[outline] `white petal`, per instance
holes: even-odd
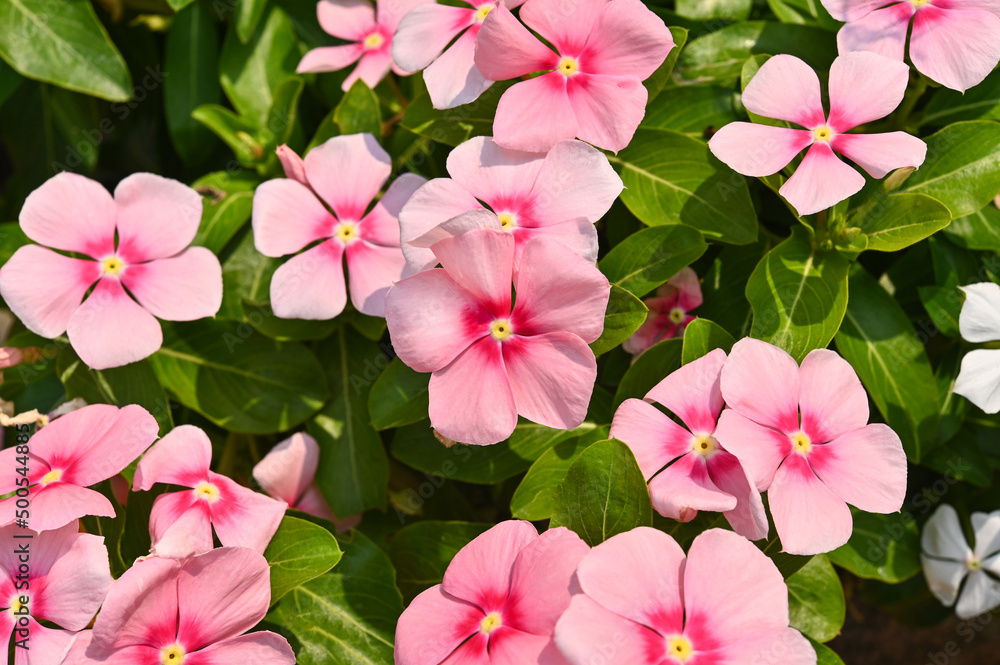
[[[946,606],[954,604],[960,585],[967,572],[965,564],[961,562],[931,559],[921,554],[921,560],[925,576],[930,590],[939,601]]]
[[[956,614],[961,619],[971,619],[1000,605],[1000,584],[993,580],[982,571],[978,571],[969,575],[956,608]]]
[[[990,282],[969,285],[961,288],[966,294],[966,299],[961,310],[959,323],[962,337],[971,342],[986,342],[1000,340],[1000,285]]]
[[[971,555],[958,515],[953,507],[943,503],[933,514],[925,525],[921,538],[921,545],[923,553],[933,557],[948,559],[963,562]]]
[[[954,387],[954,392],[965,397],[974,404],[987,413],[997,413],[1000,409],[1000,350],[994,349],[977,349],[968,353],[962,360],[960,372]]]
[[[974,553],[977,558],[982,560],[1000,553],[1000,509],[989,513],[976,512],[972,514],[971,520],[975,535],[975,542]]]

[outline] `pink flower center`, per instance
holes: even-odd
[[[789,437],[793,444],[793,451],[806,455],[811,451],[812,445],[810,437],[802,431],[793,434]]]
[[[508,319],[496,319],[490,325],[490,332],[494,339],[501,342],[507,340],[512,334],[512,327]]]
[[[334,237],[343,244],[346,245],[353,241],[358,239],[359,235],[358,225],[353,222],[345,221],[337,224],[334,228]]]
[[[202,481],[193,489],[196,499],[200,500],[204,500],[209,503],[213,503],[219,499],[220,493],[217,486],[207,481]]]
[[[482,23],[495,6],[495,3],[487,3],[479,6],[476,11],[474,15],[474,19],[475,23]]]
[[[385,42],[385,37],[379,33],[373,32],[364,38],[363,45],[366,50],[375,50],[381,47]]]
[[[115,277],[119,276],[125,267],[125,262],[119,257],[115,255],[112,255],[101,260],[101,264],[102,274]]]
[[[578,61],[574,58],[566,56],[561,58],[557,66],[556,70],[568,78],[578,73],[580,68]]]
[[[179,644],[175,643],[161,649],[160,660],[161,665],[180,665],[185,661],[186,653],[184,649]]]
[[[675,661],[682,663],[686,663],[694,654],[693,646],[690,640],[686,637],[682,635],[676,635],[667,639],[667,657]]]
[[[669,318],[671,322],[675,324],[679,324],[683,322],[686,313],[681,307],[675,307],[669,311]]]
[[[813,129],[813,137],[815,141],[829,143],[834,137],[836,133],[832,128],[826,125],[821,125]]]
[[[489,635],[494,630],[502,625],[501,615],[497,612],[493,612],[484,617],[481,623],[480,629],[484,634]]]

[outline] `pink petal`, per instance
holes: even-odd
[[[91,665],[95,661],[105,665],[161,665],[161,649],[143,645],[130,646],[115,650],[106,648],[99,643],[93,641],[93,631],[87,630],[77,633],[61,665]]]
[[[306,175],[304,162],[298,154],[288,146],[284,144],[276,148],[275,153],[278,157],[284,171],[286,178],[296,181],[308,187],[308,179]],[[255,194],[260,192],[260,185],[255,192]]]
[[[60,528],[82,517],[89,515],[107,517],[115,517],[115,511],[109,500],[101,493],[69,483],[55,483],[49,486],[37,488],[30,494],[31,508],[30,528],[41,531]],[[11,524],[16,520],[16,498],[10,498],[0,502],[0,523]]]
[[[446,594],[474,604],[487,614],[502,609],[509,593],[511,572],[519,553],[539,537],[535,528],[529,521],[509,520],[500,523],[475,538],[455,555],[444,574],[441,589]]]
[[[502,343],[503,359],[509,379],[518,413],[531,421],[551,427],[568,430],[579,426],[585,419],[597,374],[596,358],[587,343],[575,335],[565,332],[554,332],[528,337],[514,336]]]
[[[717,158],[742,175],[757,177],[762,177],[776,173],[790,163],[795,156],[813,142],[812,132],[743,122],[732,122],[721,128],[709,141],[709,146],[712,152]]]
[[[736,457],[723,449],[708,460],[708,473],[713,484],[721,491],[737,498],[736,508],[723,513],[735,532],[751,540],[756,540],[767,537],[769,530],[768,519],[759,492]]]
[[[352,529],[360,523],[360,516],[353,516],[340,520],[336,518],[316,484],[310,483],[295,504],[290,504],[294,509],[324,519],[334,522],[338,533]]]
[[[781,627],[752,633],[735,642],[728,643],[716,650],[703,654],[708,661],[736,665],[755,665],[768,662],[780,657],[780,665],[817,665],[817,655],[811,644],[799,631],[789,627]]]
[[[853,522],[848,505],[817,477],[802,454],[794,453],[789,455],[776,473],[768,492],[772,517],[784,551],[793,554],[807,555],[828,552],[846,543],[852,534]]]
[[[554,665],[565,662],[559,654],[550,634],[540,635],[530,633],[507,627],[501,627],[490,634],[489,652],[491,665],[522,665],[526,663],[545,663]],[[546,659],[556,658],[556,661]]]
[[[533,72],[554,69],[558,61],[558,55],[546,47],[537,39],[517,20],[506,6],[501,3],[487,15],[477,38],[477,46],[475,50],[475,65],[485,78],[495,81],[500,81],[519,77]],[[530,11],[527,7],[523,7],[521,13],[522,18]]]
[[[543,153],[560,141],[571,139],[578,135],[576,113],[568,95],[565,76],[555,72],[517,83],[503,93],[498,105],[494,123],[494,139],[497,144],[511,149]],[[477,53],[483,52],[483,47],[478,47]]]
[[[741,415],[763,425],[774,428],[786,434],[795,433],[799,428],[798,398],[800,390],[799,367],[791,356],[776,346],[750,338],[745,338],[735,344],[721,373],[720,385],[722,394],[727,405]],[[730,451],[735,451],[724,443]]]
[[[33,616],[51,621],[66,629],[76,631],[86,628],[102,603],[112,585],[108,554],[103,537],[77,532],[79,526],[75,522],[55,531],[43,531],[35,542],[31,564],[35,575],[39,575],[41,584],[32,598],[31,611]],[[11,539],[11,550],[16,547],[17,540]]]
[[[692,452],[686,454],[655,476],[649,483],[649,492],[654,509],[661,515],[682,522],[688,522],[696,516],[698,511],[724,512],[734,510],[737,506],[737,499],[730,494],[720,491],[711,480],[703,456]]]
[[[391,34],[395,33],[401,20],[411,11],[420,5],[430,1],[431,0],[379,0],[377,3],[377,21],[379,25],[386,29],[386,33]]]
[[[500,146],[489,137],[474,137],[457,147],[448,155],[447,168],[454,181],[475,197],[489,205],[495,212],[500,213],[512,204],[519,205],[527,198],[542,169],[544,156],[538,154],[507,149]]]
[[[909,53],[916,69],[933,80],[945,86],[962,92],[981,83],[1000,61],[1000,17],[986,11],[975,9],[960,9],[945,10],[929,5],[916,12],[911,35]]]
[[[891,428],[882,424],[871,424],[842,435],[825,445],[814,446],[808,457],[809,463],[817,475],[841,499],[867,512],[878,513],[889,513],[899,511],[905,498],[907,471],[906,457],[899,437]]]
[[[709,650],[723,643],[729,643],[766,630],[788,627],[788,591],[781,574],[771,560],[753,544],[738,534],[720,529],[711,529],[699,535],[691,545],[684,570],[685,631],[699,650]]]
[[[86,177],[72,173],[65,172],[55,175],[29,194],[25,200],[20,213],[20,225],[25,234],[34,241],[53,248],[81,253],[94,258],[101,258],[114,252],[114,241],[116,209],[113,198],[102,185]]]
[[[149,449],[140,461],[135,472],[133,486],[133,491],[146,491],[152,488],[155,483],[174,484],[193,488],[200,482],[207,481],[212,452],[211,443],[204,431],[197,427],[189,425],[182,425],[176,427]]]
[[[191,490],[160,495],[155,499],[150,516],[150,534],[153,545],[151,552],[154,556],[180,559],[212,550],[214,546],[212,537],[211,518],[205,501],[197,498]]]
[[[720,377],[722,368],[726,361],[726,353],[721,349],[715,349],[708,354],[676,370],[662,380],[647,393],[645,399],[661,404],[681,419],[691,432],[703,434],[710,434],[714,432],[719,415],[723,407],[723,401],[720,385]]]
[[[479,31],[477,26],[467,30],[431,64],[423,71],[423,78],[434,108],[441,109],[448,109],[473,102],[487,89],[492,85],[493,81],[484,77],[475,64],[475,53],[476,37]]]
[[[271,305],[275,315],[281,318],[294,318],[314,320],[329,320],[340,314],[346,305],[347,296],[342,256],[345,246],[337,240],[328,240],[290,259],[278,268],[273,274],[270,287]]]
[[[485,613],[477,607],[443,592],[441,585],[436,585],[417,595],[398,619],[395,635],[394,662],[398,665],[438,665],[465,641],[479,630]]]
[[[406,173],[395,179],[373,209],[360,221],[358,230],[361,238],[375,244],[390,247],[400,247],[400,224],[398,218],[401,210],[418,189],[427,183],[426,179],[416,174]]]
[[[792,122],[808,129],[824,124],[825,118],[821,97],[819,80],[812,68],[795,56],[780,54],[769,59],[760,69],[744,90],[742,100],[744,105],[749,111],[762,116]]]
[[[18,249],[0,270],[0,291],[5,302],[28,329],[44,337],[53,338],[65,332],[72,314],[78,309],[87,291],[100,277],[100,268],[97,262],[70,258],[36,245],[28,245]]]
[[[15,665],[35,665],[53,663],[62,663],[62,657],[67,651],[76,633],[70,631],[50,628],[39,624],[32,616],[27,627],[29,638],[29,645],[27,650],[15,647]]]
[[[174,321],[188,321],[215,316],[221,305],[223,288],[222,269],[218,259],[210,250],[202,247],[191,247],[176,256],[128,267],[122,275],[122,283],[148,312],[162,319]]]
[[[909,68],[904,62],[865,51],[859,51],[842,55],[835,59],[831,67],[829,80],[831,107],[828,123],[836,132],[845,132],[855,127],[889,115],[902,101],[909,78]]]
[[[446,367],[433,373],[429,385],[429,415],[432,426],[445,437],[463,443],[478,445],[490,445],[508,438],[517,424],[517,407],[504,364],[499,342],[488,336],[474,343],[459,355]],[[461,410],[454,407],[459,403],[465,405]]]
[[[570,606],[557,623],[554,639],[561,653],[571,665],[592,665],[597,662],[606,665],[662,665],[666,649],[664,638],[659,634],[642,625],[609,611],[583,594],[573,597]]]
[[[104,600],[101,610],[94,624],[93,633],[94,645],[107,648],[123,648],[138,644],[172,644],[176,638],[178,604],[177,581],[180,564],[174,560],[156,557],[135,563],[119,577]]]
[[[615,412],[609,435],[627,444],[631,449],[646,480],[650,479],[671,461],[690,451],[692,444],[692,434],[677,424],[653,405],[638,399],[631,398],[624,401]]]
[[[310,151],[305,158],[305,166],[311,185],[316,192],[333,210],[340,221],[359,221],[390,175],[391,163],[390,157],[371,134],[355,134],[335,137]]]
[[[813,214],[830,207],[848,198],[861,190],[865,182],[864,177],[854,169],[836,157],[829,144],[818,142],[811,147],[795,172],[778,191],[796,210],[800,216]]]
[[[306,433],[299,432],[277,444],[263,459],[254,466],[252,473],[254,479],[268,495],[284,501],[290,505],[295,505],[313,481],[315,476],[320,452],[319,447],[314,438]]]
[[[682,632],[684,612],[681,595],[681,577],[684,564],[684,552],[669,535],[648,527],[638,527],[628,532],[616,535],[592,549],[581,561],[577,573],[580,586],[588,597],[610,612],[651,628],[665,635]]]
[[[443,369],[476,340],[488,335],[491,318],[474,297],[456,283],[444,270],[434,269],[403,280],[391,288],[386,298],[386,319],[394,350],[407,365],[419,372],[433,372]]]
[[[841,435],[865,426],[868,422],[869,412],[867,395],[853,368],[835,352],[823,348],[809,353],[802,363],[799,375],[800,384],[799,395],[802,430],[816,443],[825,443]]]
[[[473,230],[488,229],[500,232],[504,230],[501,222],[496,214],[489,210],[482,208],[478,208],[463,213],[444,222],[411,242],[410,246],[418,248],[430,248],[443,239],[456,237]],[[517,237],[515,234],[515,251],[517,248]]]
[[[67,325],[67,333],[73,347],[83,361],[93,369],[104,369],[121,366],[146,358],[159,349],[162,344],[162,330],[157,320],[126,293],[118,279],[107,277],[99,281],[91,294],[71,316]]]
[[[524,248],[533,240],[537,238],[549,238],[565,246],[592,265],[596,265],[599,248],[597,230],[593,223],[581,218],[560,223],[550,224],[538,227],[519,227],[510,232],[516,240],[515,265],[519,267]]]
[[[437,178],[427,182],[414,193],[399,212],[399,226],[403,252],[411,269],[416,272],[434,267],[438,260],[428,248],[415,247],[409,244],[440,224],[469,210],[482,209],[482,205],[460,185],[450,178]]]
[[[296,67],[296,73],[320,73],[338,71],[357,61],[365,51],[362,43],[352,43],[347,45],[315,48],[307,52]]]
[[[489,639],[485,633],[479,632],[465,642],[440,664],[442,665],[491,665],[488,650]]]
[[[534,215],[538,218],[540,225],[551,225],[568,220],[581,218],[591,223],[595,223],[604,216],[623,189],[623,183],[604,154],[584,142],[573,140],[558,143],[546,154],[529,196],[534,204]]]
[[[294,179],[271,179],[259,185],[254,193],[252,220],[255,248],[266,256],[277,257],[294,253],[317,240],[330,237],[337,221],[327,210],[308,186]]]
[[[510,315],[513,332],[518,335],[534,335],[561,331],[570,333],[589,343],[600,337],[604,326],[604,315],[610,295],[610,286],[605,276],[586,260],[551,238],[538,237],[525,246],[521,265],[515,277],[517,297],[514,312]]]
[[[392,49],[393,59],[403,70],[414,72],[425,69],[438,57],[458,34],[473,24],[475,10],[468,7],[458,7],[431,3],[418,6],[403,17],[393,37]]]
[[[926,143],[920,139],[904,132],[893,132],[889,133],[865,135],[845,134],[836,136],[832,143],[836,151],[847,157],[863,168],[872,178],[883,178],[892,170],[906,166],[919,167],[925,159],[927,148]]]
[[[384,316],[386,295],[390,287],[403,277],[406,263],[400,247],[386,247],[373,244],[363,240],[358,240],[345,247],[352,304],[360,312],[369,316]]]
[[[319,23],[325,32],[346,41],[361,41],[376,28],[375,10],[371,3],[366,0],[320,0],[317,5],[317,15]]]
[[[270,631],[257,631],[248,634],[214,643],[194,653],[188,654],[185,659],[185,663],[191,665],[245,665],[249,663],[266,663],[270,665],[296,665],[295,656],[286,638]]]
[[[700,281],[697,273],[689,267],[685,267],[670,279],[657,293],[671,291],[677,293],[677,304],[686,311],[693,310],[702,304],[703,300]]]
[[[759,491],[766,491],[770,485],[776,470],[793,448],[791,440],[785,435],[747,419],[732,409],[726,408],[720,416],[715,436],[725,449],[736,456]]]
[[[515,241],[509,234],[486,229],[469,232],[457,237],[447,238],[435,244],[432,249],[446,272],[463,288],[474,296],[496,317],[508,317],[511,311],[511,290],[514,248]]]
[[[343,83],[342,88],[346,93],[356,80],[360,79],[370,88],[375,88],[388,73],[393,63],[388,45],[378,50],[368,51],[362,54],[356,67]]]
[[[568,81],[567,88],[570,104],[576,116],[576,136],[598,147],[615,152],[625,148],[631,141],[635,131],[644,116],[648,92],[638,79],[633,78],[579,73]]]
[[[903,61],[906,38],[910,20],[915,10],[910,2],[900,2],[871,12],[858,20],[852,21],[841,28],[837,36],[839,52],[844,53],[859,51],[869,51],[896,60]]]
[[[612,3],[607,0],[581,0],[570,6],[565,5],[556,0],[536,0],[524,4],[519,15],[526,25],[538,33],[555,47],[560,54],[574,56],[580,55],[585,46],[589,44],[603,17]],[[631,11],[617,12],[619,22],[638,19],[650,20],[637,11],[631,3],[626,3]],[[616,32],[624,30],[626,26],[616,25],[613,20],[603,29]]]
[[[525,632],[543,636],[550,636],[558,619],[569,605],[571,593],[571,581],[580,561],[591,549],[574,533],[562,526],[547,531],[522,549],[518,555],[511,569],[509,598],[504,612],[505,624]],[[491,638],[491,652],[494,645]]]
[[[253,491],[220,474],[209,472],[209,481],[219,489],[220,498],[209,505],[213,525],[220,542],[226,547],[249,548],[259,553],[263,553],[278,527],[284,515],[287,506],[284,502]]]
[[[882,6],[886,6],[886,0],[822,0],[823,5],[835,20],[846,22],[851,22],[856,21]]]
[[[616,2],[593,2],[585,4],[602,7],[586,41],[586,46],[580,54],[580,61],[587,72],[617,76],[633,76],[641,81],[649,77],[663,62],[674,47],[671,32],[660,18],[638,0],[628,0]],[[560,22],[564,28],[569,28],[565,22]]]
[[[137,173],[127,177],[118,184],[114,194],[117,211],[116,223],[118,238],[117,254],[128,263],[134,263],[173,256],[187,247],[194,238],[200,225],[203,207],[201,196],[193,189],[177,181],[148,173]]]

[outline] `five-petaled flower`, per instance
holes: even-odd
[[[928,585],[933,594],[946,606],[954,605],[957,616],[962,619],[969,619],[1000,606],[1000,583],[990,577],[990,573],[1000,576],[1000,510],[989,513],[975,512],[970,516],[974,533],[974,548],[969,548],[956,510],[951,506],[943,503],[933,514],[925,525],[921,535],[922,552],[921,559]]]
[[[649,311],[643,325],[623,343],[622,349],[636,357],[650,347],[663,340],[682,336],[688,324],[696,318],[689,312],[703,303],[703,297],[698,276],[691,268],[686,267],[670,279],[657,290],[654,296],[643,301]]]

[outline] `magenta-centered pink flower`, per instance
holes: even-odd
[[[156,557],[137,562],[114,583],[91,630],[79,633],[62,665],[92,665],[96,663],[111,665],[224,665],[238,664],[295,665],[295,657],[286,639],[270,631],[248,632],[263,619],[270,603],[269,567],[263,556],[245,548],[223,547],[183,561]]]
[[[690,268],[686,267],[660,287],[652,298],[643,300],[649,311],[643,325],[621,345],[625,351],[636,356],[662,340],[682,336],[688,324],[696,318],[689,312],[702,304],[703,298],[698,275]]]
[[[768,522],[760,495],[735,456],[724,449],[714,435],[723,404],[719,381],[727,353],[717,349],[669,374],[646,394],[645,400],[627,399],[616,410],[609,435],[626,443],[632,450],[649,486],[653,506],[661,515],[683,522],[691,521],[700,510],[722,512],[737,533],[753,540],[767,537]],[[681,419],[686,428],[678,425],[651,403],[660,404]]]
[[[610,290],[609,282],[594,266],[551,238],[536,238],[525,246],[519,270],[514,271],[515,240],[511,234],[487,229],[471,231],[439,242],[432,247],[443,268],[428,270],[398,282],[386,298],[386,317],[393,347],[404,363],[419,372],[432,372],[429,387],[429,414],[432,426],[445,437],[460,442],[487,446],[505,439],[514,431],[519,414],[539,424],[569,430],[584,420],[596,377],[596,359],[588,344],[601,336]],[[512,308],[511,283],[518,294]]]
[[[16,665],[50,665],[60,662],[76,631],[81,631],[90,623],[112,585],[108,554],[103,537],[79,532],[79,523],[74,520],[60,528],[35,534],[29,540],[22,536],[31,533],[13,524],[0,529],[0,609],[0,635],[3,652],[2,663],[7,663],[7,651],[11,636],[28,648],[14,648]],[[38,619],[54,623],[56,628],[40,625]]]
[[[306,53],[296,69],[297,73],[313,73],[337,71],[357,61],[357,66],[341,85],[346,92],[358,78],[373,89],[388,73],[390,68],[399,75],[410,73],[397,67],[392,58],[392,39],[401,19],[414,7],[430,0],[378,0],[375,7],[367,0],[320,0],[317,5],[317,14],[320,25],[326,33],[351,43],[337,46],[315,48]]]
[[[87,488],[116,475],[143,453],[157,437],[158,427],[156,420],[142,407],[133,404],[122,408],[100,404],[85,407],[56,419],[40,430],[30,439],[27,454],[16,445],[0,451],[0,464],[11,471],[0,481],[0,493],[9,493],[30,486],[27,497],[29,504],[26,520],[29,528],[38,531],[56,529],[87,515],[114,517],[115,511],[109,500],[101,493]],[[0,524],[10,524],[23,515],[16,505],[20,497],[15,495],[0,501]],[[21,468],[27,468],[27,475],[21,476],[16,472]]]
[[[818,659],[810,643],[796,630],[789,627],[788,589],[775,564],[749,541],[734,533],[718,529],[708,530],[696,537],[686,558],[682,549],[669,535],[646,526],[613,537],[590,550],[581,560],[576,575],[582,594],[573,595],[569,608],[556,624],[555,642],[571,665],[747,665],[770,663],[785,665],[815,665]]]
[[[190,425],[183,425],[175,428],[154,445],[140,460],[134,476],[133,491],[147,491],[156,483],[179,485],[191,489],[159,495],[155,500],[150,517],[149,531],[153,542],[152,553],[157,556],[180,558],[209,551],[213,548],[212,527],[223,546],[246,547],[262,554],[277,529],[287,507],[285,502],[273,499],[242,486],[225,476],[210,470],[212,449],[210,440],[202,429]]]
[[[494,140],[503,147],[543,153],[562,140],[577,137],[600,148],[617,151],[627,146],[644,115],[648,93],[642,84],[664,61],[674,45],[670,31],[661,19],[638,0],[579,0],[567,5],[563,0],[527,0],[520,9],[519,18],[554,47],[554,51],[529,32],[502,3],[489,13],[478,36],[474,64],[486,78],[497,81],[512,79],[540,71],[548,73],[513,85],[500,99],[494,122]]]
[[[400,249],[398,211],[425,179],[412,173],[398,177],[374,206],[368,209],[391,174],[391,158],[370,133],[335,137],[311,150],[302,160],[284,145],[277,151],[288,177],[269,180],[258,187],[254,195],[252,222],[256,249],[270,258],[297,254],[274,271],[270,287],[271,306],[277,317],[321,320],[336,317],[346,307],[347,297],[343,263],[345,255],[352,303],[359,312],[372,316],[383,316],[385,293],[404,274],[405,260]]]
[[[450,178],[437,178],[422,185],[405,204],[399,214],[400,230],[403,252],[411,269],[417,271],[428,269],[438,263],[429,247],[442,238],[467,230],[461,221],[449,221],[471,210],[489,210],[493,217],[485,220],[490,228],[507,231],[515,238],[518,263],[525,244],[535,237],[554,238],[594,264],[597,260],[598,242],[594,225],[608,210],[623,188],[623,184],[603,153],[580,141],[572,140],[558,143],[546,154],[530,153],[502,148],[488,137],[475,137],[453,149],[446,160]]]
[[[557,621],[570,602],[573,572],[589,548],[577,535],[563,527],[551,529],[540,536],[529,522],[506,520],[477,537],[456,554],[446,570],[441,584],[433,586],[416,597],[402,614],[397,625],[394,656],[397,665],[565,665],[552,643],[552,633]]]
[[[837,35],[840,54],[856,51],[869,51],[903,62],[909,32],[909,57],[918,71],[942,85],[962,92],[982,82],[1000,60],[1000,0],[909,0],[901,2],[894,0],[820,0],[835,19],[846,22]]]
[[[187,321],[214,316],[222,302],[222,272],[218,259],[206,248],[188,246],[194,238],[201,222],[202,200],[196,191],[178,182],[147,173],[134,174],[119,182],[113,198],[101,184],[77,174],[59,173],[27,196],[19,221],[24,234],[41,245],[22,246],[0,270],[0,293],[16,316],[34,333],[53,339],[67,331],[70,342],[82,360],[95,370],[116,367],[148,357],[162,346],[162,331],[157,318],[174,321]],[[90,258],[71,258],[47,248],[76,253]]]
[[[721,373],[721,391],[728,408],[721,414],[715,436],[722,445],[737,457],[760,492],[767,491],[772,518],[784,551],[794,554],[815,554],[830,551],[848,542],[854,524],[847,503],[867,512],[890,513],[900,510],[906,490],[907,466],[901,441],[894,431],[884,424],[868,424],[868,398],[853,368],[837,354],[825,349],[811,351],[799,366],[787,352],[765,342],[747,338],[736,343]]]
[[[801,128],[790,128],[743,122],[730,123],[718,131],[709,142],[710,149],[719,159],[743,175],[758,177],[771,175],[784,169],[804,148],[809,150],[795,172],[780,188],[780,194],[802,215],[812,214],[828,208],[860,191],[866,180],[859,172],[838,158],[837,153],[851,160],[874,178],[882,178],[896,168],[921,166],[926,154],[926,143],[902,131],[876,134],[851,134],[850,130],[888,115],[902,102],[908,79],[908,68],[904,63],[865,51],[838,56],[834,61],[829,74],[830,113],[824,111],[819,80],[814,71],[800,59],[789,55],[774,56],[765,63],[746,87],[742,99],[746,108],[755,114],[796,124]]]

